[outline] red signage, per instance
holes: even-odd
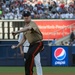
[[[75,29],[75,20],[34,20],[36,24],[37,24],[41,31],[43,35],[43,39],[46,40],[53,39],[54,38],[58,39],[70,34],[71,31]]]

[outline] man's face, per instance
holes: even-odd
[[[31,16],[24,16],[24,20],[27,24],[28,23],[31,21]]]

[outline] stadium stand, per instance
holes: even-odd
[[[71,1],[67,0],[67,2],[64,2],[64,0],[53,0],[47,1],[49,0],[44,0],[43,2],[40,0],[41,1],[36,0],[32,1],[33,0],[4,0],[0,2],[0,19],[22,19],[22,14],[23,10],[27,10],[31,11],[32,20],[33,19],[61,19],[59,18],[64,19],[75,19],[75,1],[73,0],[69,0]]]

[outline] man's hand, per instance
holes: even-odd
[[[13,37],[14,36],[18,33],[14,31],[12,33]]]
[[[14,45],[11,46],[12,49],[16,49],[18,47]]]

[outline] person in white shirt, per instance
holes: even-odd
[[[73,17],[73,13],[69,12],[65,14],[65,18],[70,19],[74,18]]]
[[[65,13],[60,13],[60,17],[61,19],[65,19]]]
[[[37,75],[43,75],[41,63],[40,58],[40,53],[39,53],[35,56],[34,61],[36,67],[37,73]],[[23,51],[22,48],[22,44],[20,47],[20,51],[23,56],[24,53],[24,62],[25,60],[26,54],[29,48],[30,43],[29,43],[27,39],[23,44]],[[21,41],[23,37],[23,33],[20,33],[19,35],[18,42],[20,42]]]
[[[15,19],[14,18],[14,14],[11,10],[9,13],[9,20]]]
[[[4,19],[8,20],[9,19],[9,15],[8,12],[5,12],[4,17]]]

